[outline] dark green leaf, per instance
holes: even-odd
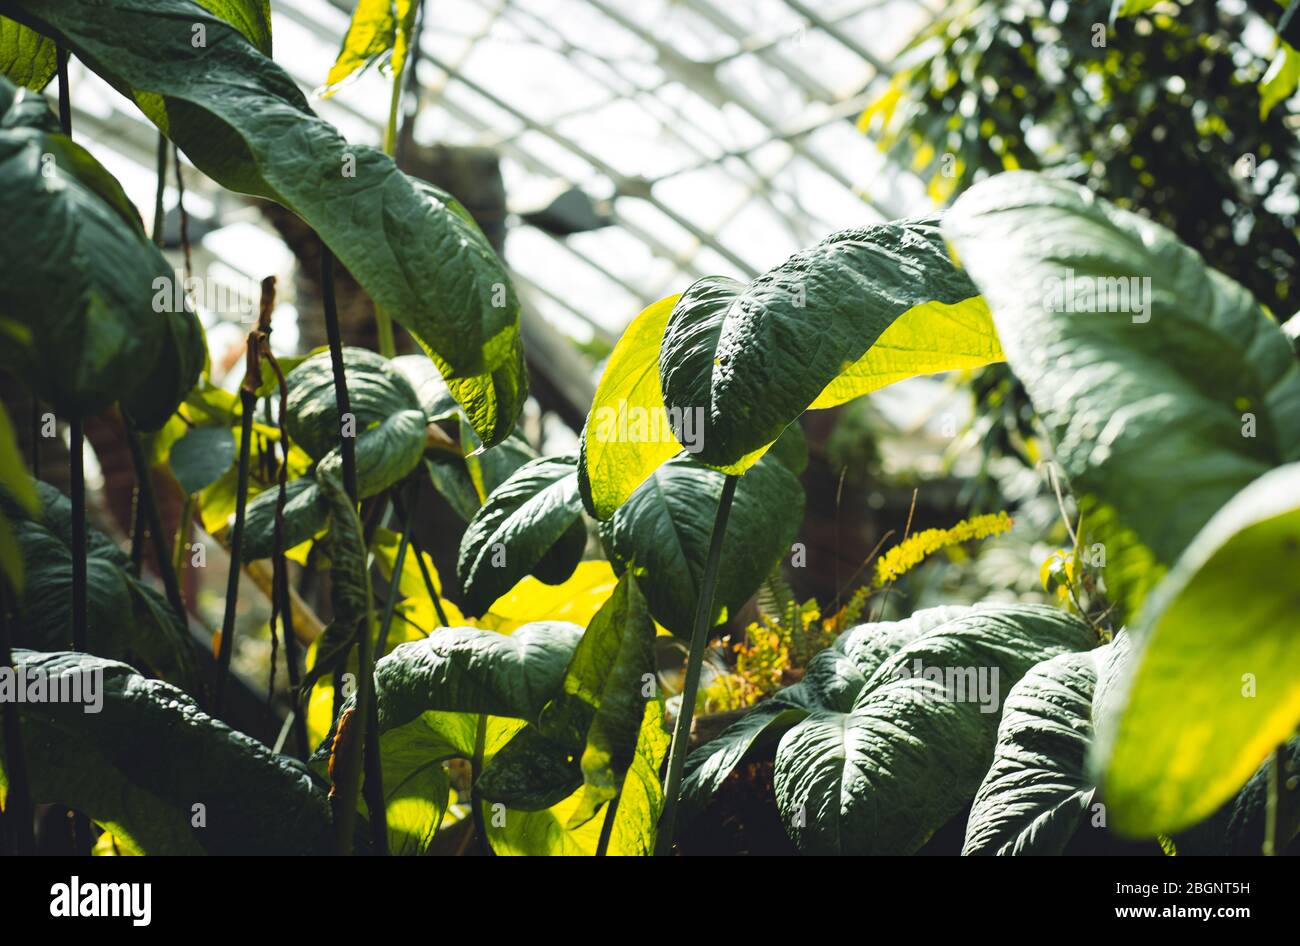
[[[1138,215],[1114,208],[1073,184],[1015,172],[976,185],[957,202],[943,229],[990,304],[1009,362],[1050,432],[1057,458],[1084,504],[1087,530],[1106,545],[1106,589],[1133,609],[1212,515],[1247,484],[1280,463],[1300,460],[1300,367],[1278,327],[1242,287],[1207,267],[1198,255],[1167,230]]]
[[[103,702],[100,712],[87,712],[86,704],[68,701],[19,704],[34,802],[66,805],[84,813],[112,833],[120,846],[135,854],[322,854],[328,850],[331,816],[325,797],[299,763],[273,753],[253,739],[204,714],[189,695],[160,681],[146,680],[126,665],[79,653],[40,653],[18,649],[14,655],[17,668],[28,673],[80,676],[84,689]],[[7,783],[7,770],[0,764],[0,784]],[[200,811],[204,827],[194,826]]]
[[[373,148],[347,143],[332,126],[315,116],[292,79],[228,24],[184,0],[72,0],[54,5],[36,0],[5,0],[0,11],[53,37],[140,107],[202,171],[229,189],[278,201],[305,218],[376,303],[412,333],[430,354],[484,440],[493,444],[510,432],[524,400],[524,380],[518,335],[518,303],[504,266],[466,212],[450,195],[400,172],[389,158]],[[191,43],[195,25],[205,27],[206,44]]]
[[[235,440],[230,430],[224,427],[198,427],[190,430],[171,446],[168,456],[172,472],[186,494],[195,493],[219,479],[231,466],[235,460],[236,450]]]
[[[617,572],[631,570],[643,588],[655,620],[675,634],[689,637],[724,475],[683,454],[662,465],[600,529],[606,554]],[[804,497],[799,481],[777,459],[766,457],[739,481],[727,527],[715,595],[714,624],[734,613],[754,593],[776,562],[788,552],[802,520]]]
[[[139,426],[150,431],[162,425],[197,379],[206,354],[201,329],[191,312],[149,308],[159,283],[169,287],[176,277],[158,249],[146,238],[138,216],[115,179],[82,148],[58,133],[56,121],[40,97],[0,79],[0,175],[7,184],[0,192],[0,284],[0,315],[6,340],[4,361],[21,373],[31,388],[61,411],[83,415],[95,413],[120,400]]]
[[[462,605],[468,615],[481,615],[489,609],[494,601],[535,569],[549,551],[567,536],[576,521],[580,524],[581,502],[577,492],[575,464],[572,457],[542,458],[528,462],[489,495],[486,502],[474,516],[462,538],[457,566],[464,598]],[[572,557],[572,547],[565,550],[567,560],[546,577],[558,577],[560,583],[571,574],[583,549],[579,545],[577,558]],[[585,546],[585,530],[580,538]]]

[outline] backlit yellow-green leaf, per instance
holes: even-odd
[[[1245,488],[1204,527],[1148,602],[1134,670],[1117,724],[1102,728],[1103,787],[1114,827],[1131,834],[1172,833],[1209,815],[1241,787],[1273,749],[1294,734],[1300,719],[1300,528],[1300,462],[1272,471]]]
[[[612,352],[596,391],[582,441],[582,452],[579,464],[579,484],[587,509],[599,519],[608,519],[652,472],[683,449],[668,424],[659,375],[659,351],[668,319],[680,296],[674,294],[646,308],[629,325]]]

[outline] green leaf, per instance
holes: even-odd
[[[575,756],[562,745],[546,737],[536,727],[526,726],[516,734],[492,759],[474,786],[484,801],[503,804],[512,809],[524,811],[538,811],[548,809],[562,801],[582,785],[583,781]]]
[[[938,607],[919,611],[903,621],[860,625],[841,633],[831,647],[815,655],[805,670],[805,681],[783,689],[772,698],[761,703],[711,741],[695,750],[688,758],[680,798],[680,817],[687,820],[705,808],[737,766],[773,744],[817,707],[849,709],[867,681],[885,659],[922,634],[971,613],[969,608]]]
[[[31,389],[61,412],[86,416],[120,400],[139,426],[150,431],[162,425],[197,379],[207,353],[201,330],[192,313],[150,309],[158,279],[169,287],[175,277],[165,259],[145,235],[138,216],[116,180],[85,150],[58,132],[57,122],[39,96],[0,79],[0,174],[7,183],[0,195],[0,215],[7,223],[0,233],[0,331],[8,336],[3,361],[19,372]]]
[[[587,511],[600,520],[608,519],[656,468],[682,451],[667,421],[659,375],[659,352],[668,319],[681,295],[673,295],[649,306],[630,323],[610,355],[595,394],[587,422],[582,430],[579,463],[579,486]]]
[[[470,425],[462,423],[460,427],[461,446],[464,453],[464,465],[478,497],[479,504],[486,502],[487,497],[528,461],[536,459],[540,456],[518,431],[514,431],[500,443],[486,450]]]
[[[808,714],[782,735],[776,749],[774,779],[777,804],[788,834],[803,853],[911,854],[966,805],[976,791],[992,759],[1000,710],[1010,689],[1034,664],[1064,652],[1088,649],[1096,639],[1080,620],[1054,609],[1035,605],[984,605],[959,613],[945,608],[919,612],[906,622],[855,627],[814,659],[801,683],[777,694],[777,699],[804,708]]]
[[[600,530],[605,551],[616,572],[631,571],[643,588],[655,620],[676,635],[690,636],[711,532],[725,476],[684,454],[660,466]],[[774,565],[789,550],[802,519],[804,496],[798,480],[776,459],[765,459],[739,481],[726,531],[715,594],[715,625],[734,613],[753,594]]]
[[[571,815],[567,827],[577,827],[594,817],[601,806],[618,796],[634,759],[645,712],[645,705],[655,678],[655,627],[637,582],[625,574],[606,603],[598,612],[580,640],[567,669],[559,695],[540,713],[539,730],[580,755],[581,783],[586,787],[579,808]]]
[[[372,148],[350,144],[330,125],[314,115],[292,79],[226,23],[182,0],[73,0],[55,5],[33,0],[5,0],[0,10],[56,39],[142,109],[206,175],[231,190],[278,201],[305,219],[377,304],[411,332],[434,361],[486,444],[496,443],[512,430],[526,394],[518,327],[518,303],[505,268],[471,218],[450,195],[400,172],[389,157]],[[206,45],[191,44],[193,26],[206,28]]]
[[[328,518],[328,509],[317,483],[312,477],[302,477],[287,482],[284,514],[284,552],[315,537],[325,528]],[[257,495],[246,507],[243,540],[241,546],[241,558],[245,563],[270,557],[274,551],[275,512],[279,490],[278,486],[273,486]]]
[[[56,44],[50,39],[6,17],[0,17],[0,74],[14,84],[38,92],[45,88],[57,73],[57,55]]]
[[[963,194],[945,220],[945,233],[990,304],[1008,360],[1052,438],[1056,456],[1083,505],[1088,532],[1105,543],[1107,592],[1133,609],[1216,511],[1246,485],[1278,464],[1300,459],[1300,368],[1283,333],[1244,289],[1216,272],[1165,229],[1137,215],[1114,208],[1072,184],[1017,171],[982,182]]]
[[[656,699],[647,702],[634,758],[616,805],[607,806],[604,815],[571,827],[575,815],[584,803],[583,793],[576,792],[558,804],[542,811],[507,810],[501,824],[485,806],[488,838],[495,854],[529,856],[592,855],[596,853],[605,818],[613,817],[608,854],[625,856],[647,856],[653,852],[658,820],[663,806],[659,775],[669,744],[669,737],[663,726],[662,706]]]
[[[18,448],[9,415],[3,404],[0,404],[0,495],[17,505],[22,513],[31,516],[40,515],[39,500]],[[0,510],[0,569],[14,590],[21,593],[24,585],[25,568],[13,527]]]
[[[201,6],[220,17],[233,26],[251,42],[263,54],[268,57],[272,56],[271,14],[269,0],[194,0]]]
[[[566,622],[538,622],[523,626],[508,636],[492,631],[464,628],[443,628],[425,639],[401,644],[379,662],[375,670],[381,732],[402,725],[429,711],[466,712],[533,720],[560,685],[582,629]]]
[[[335,393],[332,363],[329,350],[322,350],[305,359],[286,376],[288,392],[288,411],[286,425],[292,442],[300,446],[313,458],[319,460],[338,447],[342,426]],[[343,358],[351,412],[355,419],[355,434],[359,437],[367,430],[402,411],[421,410],[421,403],[406,376],[382,356],[362,348],[344,347]]]
[[[1291,97],[1300,83],[1300,53],[1283,40],[1279,40],[1279,48],[1270,66],[1260,83],[1260,120],[1264,120],[1276,105]]]
[[[163,599],[129,572],[130,560],[106,535],[87,527],[87,638],[89,651],[103,657],[130,662],[189,690],[198,684],[189,633]],[[36,483],[43,512],[38,520],[14,515],[13,532],[26,567],[26,579],[20,603],[16,642],[21,646],[54,651],[68,645],[71,636],[72,532],[70,501],[51,485]]]
[[[1114,826],[1127,833],[1170,833],[1207,816],[1238,790],[1274,748],[1289,739],[1300,722],[1300,599],[1294,578],[1300,571],[1300,464],[1293,463],[1267,474],[1248,486],[1209,521],[1150,599],[1140,631],[1134,671],[1117,697],[1118,721],[1103,729],[1098,754]]]
[[[358,0],[336,61],[331,68],[325,83],[325,95],[331,94],[348,78],[369,67],[382,58],[387,58],[390,72],[395,76],[401,76],[418,5],[410,0]]]
[[[669,416],[695,417],[699,461],[732,472],[744,472],[805,409],[839,403],[908,376],[987,364],[1002,359],[986,310],[972,282],[950,261],[935,218],[884,224],[840,232],[746,284],[722,277],[701,278],[679,299],[668,320],[659,353],[660,378]],[[874,344],[890,342],[885,332],[906,316],[906,342],[920,342],[919,352],[894,344],[873,355]]]
[[[168,456],[172,472],[185,494],[193,494],[215,482],[232,467],[236,454],[236,445],[231,431],[224,427],[194,427],[172,445]]]
[[[326,854],[331,827],[328,803],[302,766],[204,714],[189,695],[162,682],[146,680],[126,665],[80,653],[40,653],[18,649],[14,654],[16,667],[27,674],[77,675],[95,700],[103,699],[100,712],[88,712],[84,703],[67,701],[19,703],[33,802],[70,806],[105,827],[130,854]],[[8,790],[8,767],[0,763],[0,789]],[[202,806],[205,827],[193,827],[197,804]]]
[[[535,571],[548,552],[562,540],[581,516],[581,504],[577,491],[575,465],[572,457],[548,457],[527,462],[491,493],[470,522],[461,540],[457,570],[462,586],[464,611],[471,615],[483,615],[497,598],[509,591],[520,579]],[[552,573],[544,576],[551,585],[561,583],[573,573],[585,545],[585,529],[575,557],[571,547],[565,550],[565,561]]]
[[[1010,690],[999,727],[993,763],[975,797],[967,825],[963,854],[1062,855],[1095,798],[1095,786],[1087,770],[1086,759],[1093,735],[1092,713],[1093,692],[1097,677],[1097,651],[1061,654],[1034,667]]]

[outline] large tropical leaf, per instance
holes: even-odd
[[[192,691],[198,684],[190,633],[159,594],[131,574],[129,558],[104,534],[87,527],[87,644],[90,652],[102,657],[125,661]],[[19,550],[25,563],[26,579],[18,605],[19,622],[15,632],[18,646],[54,651],[68,647],[72,637],[72,521],[70,500],[53,487],[42,482],[35,484],[42,511],[33,518],[11,503],[6,503]]]
[[[1057,457],[1084,505],[1089,531],[1105,543],[1107,589],[1133,609],[1216,511],[1253,480],[1279,464],[1300,459],[1300,368],[1282,331],[1243,288],[1214,271],[1167,230],[1135,214],[1116,209],[1074,185],[1026,173],[1003,174],[968,190],[945,219],[944,232],[990,305],[1009,362],[1051,435]]]
[[[175,277],[163,256],[145,235],[138,216],[118,183],[89,153],[59,132],[56,120],[40,96],[0,80],[0,174],[7,184],[0,193],[0,215],[6,222],[0,233],[0,330],[6,338],[3,361],[19,372],[33,391],[61,411],[82,415],[97,412],[120,400],[139,426],[151,430],[161,426],[197,379],[207,352],[198,322],[190,312],[162,312],[151,309],[158,279],[168,286]]]
[[[973,797],[992,759],[1000,712],[1010,688],[1035,664],[1064,652],[1087,650],[1096,640],[1084,623],[1058,610],[1034,605],[984,605],[969,609],[930,609],[901,622],[863,625],[842,634],[833,647],[813,658],[801,683],[780,692],[756,721],[741,720],[714,742],[697,750],[682,792],[687,809],[699,811],[737,763],[776,736],[774,782],[778,808],[790,836],[803,853],[913,853]]]
[[[484,773],[481,789],[484,798],[527,810],[549,808],[583,785],[583,794],[566,827],[575,828],[587,823],[605,803],[618,797],[636,752],[649,695],[647,681],[654,682],[654,626],[635,580],[626,574],[579,641],[558,692],[540,713],[538,723],[517,734]]]
[[[573,457],[547,457],[527,462],[489,495],[486,502],[473,517],[461,540],[457,569],[463,593],[462,604],[468,614],[478,616],[488,611],[494,601],[530,572],[554,585],[568,579],[581,558],[587,537],[583,526]],[[555,564],[547,571],[538,568],[549,560]]]
[[[976,795],[966,827],[965,855],[1057,855],[1070,852],[1071,842],[1084,831],[1110,828],[1111,807],[1097,788],[1086,761],[1094,746],[1094,735],[1108,711],[1111,689],[1120,681],[1133,658],[1131,637],[1121,632],[1111,644],[1088,652],[1063,654],[1035,666],[1010,691],[1000,724],[993,764]],[[1174,838],[1179,854],[1246,855],[1260,853],[1264,834],[1268,768],[1264,765],[1211,817]],[[1294,740],[1288,757],[1300,759],[1300,740]]]
[[[123,850],[143,854],[321,854],[329,850],[330,816],[326,798],[299,763],[273,753],[253,739],[204,714],[189,695],[160,681],[146,680],[128,666],[82,653],[15,651],[15,667],[26,675],[43,674],[45,679],[75,675],[102,706],[96,713],[77,701],[18,703],[33,801],[67,806],[83,813],[112,833]],[[8,771],[0,748],[0,798],[8,791]]]
[[[655,621],[684,638],[690,635],[715,516],[725,476],[684,454],[660,466],[600,530],[606,553],[617,572],[631,571],[644,589]],[[724,541],[715,594],[714,624],[726,619],[752,595],[775,564],[790,548],[802,519],[804,495],[797,478],[777,459],[765,458],[738,482]]]
[[[1263,476],[1242,491],[1209,521],[1147,603],[1146,616],[1137,636],[1138,652],[1131,676],[1117,690],[1114,725],[1103,727],[1099,755],[1114,825],[1129,833],[1172,832],[1204,818],[1234,794],[1272,751],[1295,733],[1300,720],[1300,606],[1296,578],[1300,571],[1300,464],[1293,463]]]
[[[503,265],[465,210],[448,194],[401,173],[389,158],[373,148],[350,144],[312,112],[291,78],[231,26],[188,0],[77,0],[56,4],[25,0],[3,0],[0,12],[57,39],[142,109],[208,175],[229,189],[279,201],[306,219],[378,305],[409,330],[433,358],[485,443],[493,444],[511,432],[524,398],[524,377],[518,334],[518,303]],[[205,29],[206,44],[192,43],[195,25]]]
[[[594,400],[582,440],[582,492],[590,513],[607,519],[657,467],[684,447],[701,462],[729,472],[745,472],[804,410],[834,406],[907,377],[990,364],[1003,358],[987,308],[972,283],[949,259],[935,220],[917,219],[839,232],[747,284],[720,277],[701,278],[682,295],[657,302],[634,320],[612,354]]]
[[[934,218],[877,225],[837,233],[746,284],[717,276],[698,281],[681,296],[667,322],[658,357],[666,407],[672,412],[698,412],[701,424],[699,459],[711,465],[742,471],[800,414],[814,404],[830,406],[907,376],[986,364],[1002,358],[988,315],[972,282],[951,263]],[[920,344],[920,349],[909,353],[894,345],[873,356],[868,353],[894,323],[904,317],[913,327],[900,341]]]

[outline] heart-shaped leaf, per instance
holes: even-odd
[[[660,466],[600,530],[606,554],[617,572],[631,571],[642,585],[655,621],[684,638],[690,635],[715,515],[725,476],[684,454]],[[744,604],[782,556],[788,553],[803,517],[804,495],[798,480],[777,459],[765,458],[738,482],[724,541],[715,594],[715,624]]]

